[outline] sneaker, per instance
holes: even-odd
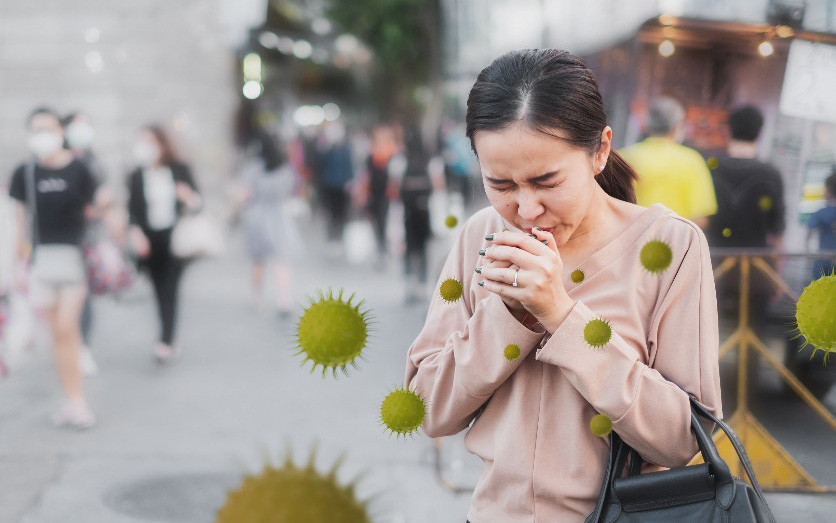
[[[95,416],[85,402],[68,402],[62,406],[60,410],[53,414],[51,418],[53,423],[57,427],[63,427],[78,430],[85,430],[94,426],[96,422]]]
[[[155,352],[155,359],[158,364],[162,365],[166,365],[174,363],[179,359],[181,351],[178,347],[162,343],[157,345]]]
[[[92,377],[98,374],[99,370],[98,366],[89,348],[85,346],[81,350],[79,363],[82,374],[86,377]]]

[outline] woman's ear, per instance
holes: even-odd
[[[595,157],[596,165],[596,172],[601,172],[606,165],[612,149],[612,128],[606,125],[601,134],[601,144]]]

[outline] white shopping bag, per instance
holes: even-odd
[[[346,258],[349,263],[357,265],[368,262],[376,249],[376,241],[372,225],[367,219],[357,219],[349,222],[345,227],[343,240],[345,249]]]

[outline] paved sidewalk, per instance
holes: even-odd
[[[197,264],[187,272],[183,296],[181,329],[184,358],[179,365],[163,369],[153,366],[150,349],[156,332],[149,288],[143,284],[122,301],[97,300],[94,351],[102,373],[87,383],[90,399],[101,422],[90,432],[72,433],[52,429],[46,419],[59,390],[48,350],[41,346],[7,381],[0,381],[0,523],[134,523],[142,521],[210,522],[226,490],[237,483],[240,473],[257,469],[264,456],[280,456],[290,446],[300,462],[316,443],[319,469],[327,469],[343,451],[347,456],[339,477],[346,482],[365,471],[358,494],[371,498],[378,523],[464,523],[469,496],[449,494],[435,480],[430,463],[431,441],[423,435],[402,441],[388,437],[378,425],[378,405],[389,388],[402,381],[405,350],[424,322],[426,304],[404,307],[399,263],[381,272],[307,257],[294,276],[296,302],[318,288],[344,286],[366,300],[375,317],[374,334],[360,370],[334,380],[301,369],[289,346],[295,320],[281,320],[272,314],[255,314],[249,306],[247,267],[235,249],[227,258]],[[836,512],[836,498],[793,495],[770,495],[779,522],[825,522]],[[480,464],[462,451],[461,437],[445,439],[449,477],[468,485],[478,476]],[[433,268],[449,238],[436,244]]]

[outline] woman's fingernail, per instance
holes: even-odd
[[[534,234],[529,234],[529,236],[536,239],[538,237]]]
[[[479,251],[479,255],[484,256],[486,253],[486,249],[482,249]]]
[[[534,225],[533,224],[532,228],[539,231],[541,230],[538,226]]]
[[[480,266],[478,267],[476,267],[475,270],[476,273],[481,274],[482,272],[482,267]]]
[[[478,283],[479,286],[484,287],[484,281],[481,281],[479,282]]]
[[[496,234],[490,234],[485,236],[485,240],[486,240],[490,241],[494,239],[495,235]]]
[[[541,240],[541,243],[545,245],[548,245],[548,240]]]

